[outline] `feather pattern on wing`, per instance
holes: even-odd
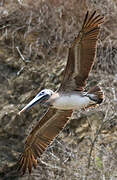
[[[90,16],[89,17],[89,13],[86,14],[82,28],[77,37],[74,41],[72,46],[69,50],[68,59],[66,67],[64,72],[63,79],[62,83],[60,87],[60,91],[82,90],[83,90],[86,84],[86,81],[88,77],[90,71],[94,62],[94,60],[96,52],[96,47],[99,33],[100,27],[100,25],[103,21],[103,17],[99,16],[101,15],[96,15],[96,11]]]
[[[91,69],[93,64],[96,51],[96,48],[97,40],[100,28],[100,24],[103,22],[103,18],[99,15],[95,16],[96,12],[94,12],[90,17],[87,11],[82,28],[79,34],[75,40],[72,46],[69,50],[68,59],[66,67],[64,73],[63,81],[62,82],[59,91],[83,90],[85,86],[88,75]],[[32,171],[32,167],[36,168],[37,166],[37,157],[40,157],[43,153],[65,126],[69,120],[68,117],[70,117],[72,113],[72,110],[59,110],[51,108],[48,111],[42,118],[37,125],[32,131],[28,137],[26,141],[26,143],[24,151],[21,155],[19,161],[19,170],[21,170],[24,174],[28,168],[29,173],[33,172]]]
[[[63,110],[49,109],[49,111],[43,117],[37,125],[32,131],[28,137],[26,141],[26,145],[23,153],[22,153],[20,158],[18,162],[19,166],[18,169],[22,171],[23,173],[24,174],[28,168],[29,173],[33,172],[32,171],[32,167],[36,168],[37,166],[37,157],[40,157],[47,148],[52,142],[54,139],[60,132],[64,127],[68,121],[72,113],[72,110]]]

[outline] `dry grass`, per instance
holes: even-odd
[[[117,19],[117,0],[86,1],[89,10],[97,9],[101,14],[106,16],[106,22],[102,28],[100,38],[98,44],[97,57],[97,61],[94,68],[89,78],[88,85],[94,84],[98,82],[100,83],[105,93],[105,101],[99,108],[84,112],[74,113],[72,121],[70,123],[39,161],[39,166],[29,178],[28,174],[22,177],[20,174],[17,174],[13,166],[17,161],[19,153],[22,152],[27,129],[37,122],[43,111],[39,106],[20,117],[17,114],[18,110],[26,103],[41,89],[45,87],[48,88],[57,89],[60,83],[63,70],[65,65],[66,53],[66,48],[71,45],[74,38],[81,26],[86,9],[85,1],[69,0],[70,1],[60,0],[48,0],[38,1],[26,0],[22,1],[11,0],[7,1],[3,0],[0,5],[0,80],[1,84],[0,91],[0,147],[0,178],[5,180],[16,179],[26,180],[27,179],[54,179],[58,180],[93,179],[99,180],[104,179],[117,179],[116,159],[117,155],[116,141],[117,133],[117,115],[116,111],[117,107],[117,44],[117,33],[116,29]],[[91,147],[93,147],[90,158],[90,166],[88,169],[88,164]],[[32,124],[32,119],[34,120]]]

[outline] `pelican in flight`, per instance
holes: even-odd
[[[74,109],[75,110],[83,109],[100,104],[103,100],[103,93],[101,89],[98,85],[94,87],[87,92],[85,90],[86,85],[86,81],[94,63],[95,56],[96,52],[97,42],[100,29],[100,25],[103,23],[103,19],[100,15],[96,15],[96,11],[90,15],[87,11],[81,30],[78,35],[75,39],[72,45],[69,49],[67,64],[64,71],[63,79],[61,83],[60,88],[55,92],[49,89],[45,89],[39,92],[34,99],[19,112],[19,114],[31,108],[35,105],[39,103],[48,105],[48,109],[44,116],[40,120],[36,126],[29,135],[26,140],[25,145],[24,151],[21,155],[18,162],[19,170],[23,172],[23,174],[28,170],[30,174],[32,171],[32,167],[36,168],[38,163],[37,158],[41,156],[47,148],[53,141],[58,135],[66,125],[68,123]]]

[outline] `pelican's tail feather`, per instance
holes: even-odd
[[[100,86],[96,86],[94,87],[90,90],[88,91],[87,96],[92,100],[96,102],[96,104],[101,104],[104,98],[104,94]]]

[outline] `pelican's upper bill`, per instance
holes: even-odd
[[[34,99],[30,102],[18,113],[19,115],[23,112],[29,109],[38,103],[43,104],[51,97],[54,92],[52,90],[48,89],[45,89],[43,90],[39,93],[38,93]]]
[[[38,103],[45,104],[45,103],[49,105],[48,109],[44,116],[40,119],[35,127],[31,132],[27,138],[24,151],[21,155],[18,162],[19,168],[24,174],[27,169],[31,174],[32,170],[32,167],[37,168],[37,157],[40,157],[47,148],[52,142],[57,135],[58,135],[68,122],[71,116],[74,109],[78,109],[86,107],[87,108],[101,103],[103,99],[103,92],[99,86],[93,88],[87,92],[85,92],[86,83],[89,73],[91,70],[94,63],[95,55],[96,54],[97,42],[100,29],[100,25],[103,23],[103,19],[100,15],[96,15],[96,10],[91,15],[87,12],[81,29],[78,35],[75,39],[72,45],[69,49],[67,63],[63,75],[63,79],[61,83],[60,87],[56,93],[52,91],[47,89],[43,90],[27,105],[21,110],[19,114],[30,108]]]

